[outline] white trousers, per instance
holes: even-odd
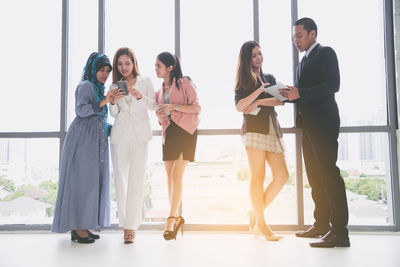
[[[148,142],[140,142],[134,137],[129,144],[111,144],[111,158],[113,166],[118,210],[119,226],[128,229],[137,230],[141,222],[142,216],[143,195],[144,189],[144,179],[145,171],[148,155]]]

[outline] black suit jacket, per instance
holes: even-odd
[[[295,101],[297,106],[296,127],[304,127],[315,126],[316,124],[323,125],[339,126],[340,122],[338,108],[335,99],[335,93],[339,91],[340,83],[340,77],[337,57],[335,52],[331,47],[323,46],[317,44],[309,55],[300,74],[300,63],[297,67],[295,85],[299,90],[300,98]]]

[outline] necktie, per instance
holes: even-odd
[[[307,62],[307,58],[308,57],[304,56],[303,57],[300,64],[300,73],[302,73],[303,69]]]

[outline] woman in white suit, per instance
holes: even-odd
[[[118,211],[119,225],[124,228],[124,243],[133,243],[135,237],[135,233],[140,223],[142,210],[144,178],[148,152],[148,143],[152,137],[148,111],[156,106],[155,95],[151,80],[140,75],[136,58],[133,52],[130,48],[124,47],[117,50],[113,62],[113,83],[110,87],[110,89],[118,88],[118,81],[123,80],[127,82],[128,94],[120,99],[115,103],[111,102],[110,111],[111,116],[116,117],[111,133],[111,158],[114,172]],[[119,94],[124,94],[121,90]]]

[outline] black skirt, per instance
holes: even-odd
[[[183,160],[193,162],[196,148],[197,138],[197,129],[193,134],[193,135],[189,133],[183,129],[170,119],[170,124],[166,130],[165,144],[163,144],[163,161],[168,161],[177,160],[180,156],[182,152],[183,156]]]

